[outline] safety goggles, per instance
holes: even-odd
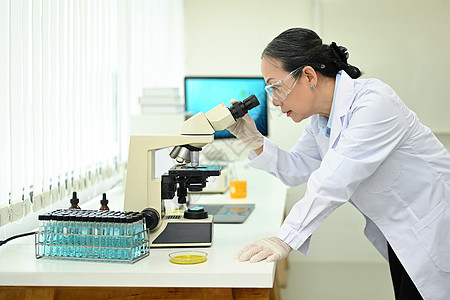
[[[265,89],[270,98],[278,103],[282,103],[293,89],[297,82],[300,77],[299,75],[305,66],[302,66],[290,72],[286,77],[273,84],[265,86]]]

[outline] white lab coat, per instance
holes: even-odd
[[[450,300],[450,154],[429,129],[420,123],[415,113],[408,109],[394,91],[387,85],[376,79],[353,79],[342,71],[334,101],[330,138],[326,137],[318,128],[319,115],[313,115],[302,136],[289,152],[281,149],[272,141],[265,139],[263,152],[258,157],[252,151],[249,156],[251,166],[268,171],[288,185],[299,185],[307,180],[307,190],[303,199],[296,203],[276,235],[294,248],[307,254],[311,235],[328,215],[345,202],[350,201],[366,218],[365,234],[382,255],[387,259],[387,239],[425,300]]]

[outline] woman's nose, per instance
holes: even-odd
[[[283,103],[278,101],[274,98],[273,97],[272,102],[274,106],[281,106],[282,104]]]

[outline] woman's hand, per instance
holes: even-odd
[[[262,134],[258,130],[254,121],[252,117],[248,113],[239,119],[232,125],[227,128],[230,132],[243,142],[246,147],[255,150],[261,148],[262,153],[262,147],[264,143],[264,138]],[[233,104],[239,101],[232,99],[234,100],[229,101]]]
[[[235,258],[242,262],[246,261],[250,261],[251,263],[258,262],[264,260],[268,262],[272,262],[280,260],[286,258],[292,249],[289,245],[280,239],[276,237],[271,237],[256,241],[256,242],[247,246],[236,254]]]

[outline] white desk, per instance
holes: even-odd
[[[280,181],[263,172],[244,167],[248,183],[247,198],[240,200],[230,199],[229,194],[201,195],[198,200],[204,203],[256,203],[255,209],[244,224],[214,224],[213,246],[206,248],[197,248],[208,253],[208,260],[204,263],[193,265],[180,265],[169,263],[168,254],[176,250],[175,248],[165,249],[150,249],[150,256],[134,264],[56,260],[35,258],[33,236],[13,240],[0,248],[0,291],[0,299],[3,293],[17,293],[27,295],[33,294],[39,299],[62,299],[74,294],[74,300],[81,297],[96,298],[95,293],[102,291],[100,298],[114,290],[116,294],[126,291],[144,294],[149,291],[153,296],[160,292],[165,294],[186,292],[196,296],[183,295],[183,299],[217,299],[217,293],[228,299],[248,298],[257,299],[269,299],[269,291],[273,287],[275,272],[275,264],[265,262],[257,263],[239,262],[234,259],[235,253],[248,244],[261,238],[273,236],[281,224],[284,212],[285,193],[286,189]],[[109,197],[111,210],[120,210],[123,204],[123,189],[117,188]],[[82,209],[98,209],[98,203],[87,203]],[[94,288],[88,289],[85,287],[117,287],[115,288]],[[145,299],[157,299],[147,295]],[[196,298],[203,292],[204,297]],[[118,287],[128,288],[122,290]],[[43,297],[38,297],[39,292]],[[46,289],[41,287],[52,287]]]

